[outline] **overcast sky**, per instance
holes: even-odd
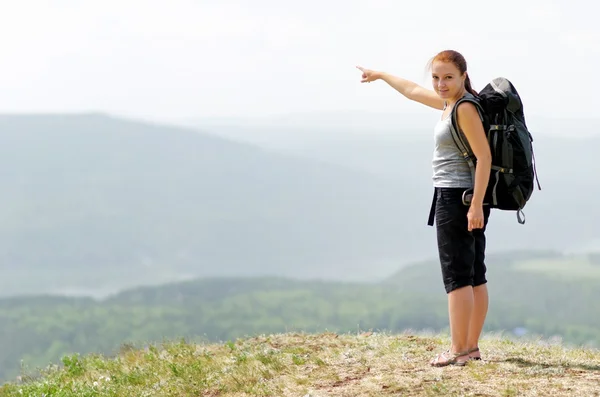
[[[383,84],[360,84],[360,74],[355,65],[385,70],[430,87],[425,65],[431,56],[447,47],[461,51],[467,59],[475,89],[481,89],[489,79],[501,75],[512,79],[525,100],[527,113],[569,117],[591,117],[597,115],[600,62],[600,30],[594,1],[568,1],[508,0],[501,3],[479,1],[319,0],[288,1],[262,0],[142,0],[28,0],[4,1],[0,18],[0,113],[100,111],[129,116],[166,120],[206,117],[263,116],[301,112],[349,110],[408,112],[418,109]]]

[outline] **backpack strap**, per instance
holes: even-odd
[[[470,94],[467,94],[457,101],[451,112],[451,133],[454,141],[471,170],[473,187],[475,183],[475,166],[474,155],[470,149],[468,143],[463,140],[462,136],[459,132],[460,130],[457,119],[457,109],[459,105],[464,102],[470,102],[474,104],[478,112],[481,121],[484,122],[483,110],[480,103]]]

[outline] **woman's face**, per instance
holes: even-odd
[[[464,89],[465,75],[461,75],[460,70],[451,62],[445,62],[435,61],[432,66],[432,84],[435,92],[443,99],[450,99],[458,97]]]

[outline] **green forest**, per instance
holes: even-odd
[[[91,299],[43,296],[0,299],[0,379],[9,381],[20,375],[35,376],[37,369],[59,363],[62,356],[75,353],[101,353],[109,356],[128,346],[144,348],[145,344],[176,340],[223,342],[246,336],[292,331],[307,332],[331,331],[341,333],[372,331],[399,332],[447,332],[447,306],[437,262],[429,261],[408,266],[381,283],[350,283],[297,280],[278,278],[209,278],[155,287],[140,288],[123,292],[101,301]],[[500,332],[509,337],[517,337],[514,331],[519,329],[525,332],[524,338],[540,338],[544,340],[559,336],[568,345],[600,346],[600,318],[595,304],[600,296],[600,260],[595,256],[569,257],[551,253],[515,253],[508,255],[490,256],[488,260],[488,283],[491,301],[485,332]]]

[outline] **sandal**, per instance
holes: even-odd
[[[479,348],[477,347],[474,348],[467,351],[468,355],[469,353],[469,358],[473,360],[481,360],[481,355],[479,354],[479,356],[472,356],[471,353],[478,353],[480,352]]]
[[[445,352],[438,354],[435,358],[431,360],[430,365],[436,367],[442,367],[450,365],[461,366],[465,366],[469,359],[465,360],[458,360],[459,357],[465,356],[469,357],[469,352],[467,351],[459,353],[451,353],[450,350],[445,351]]]

